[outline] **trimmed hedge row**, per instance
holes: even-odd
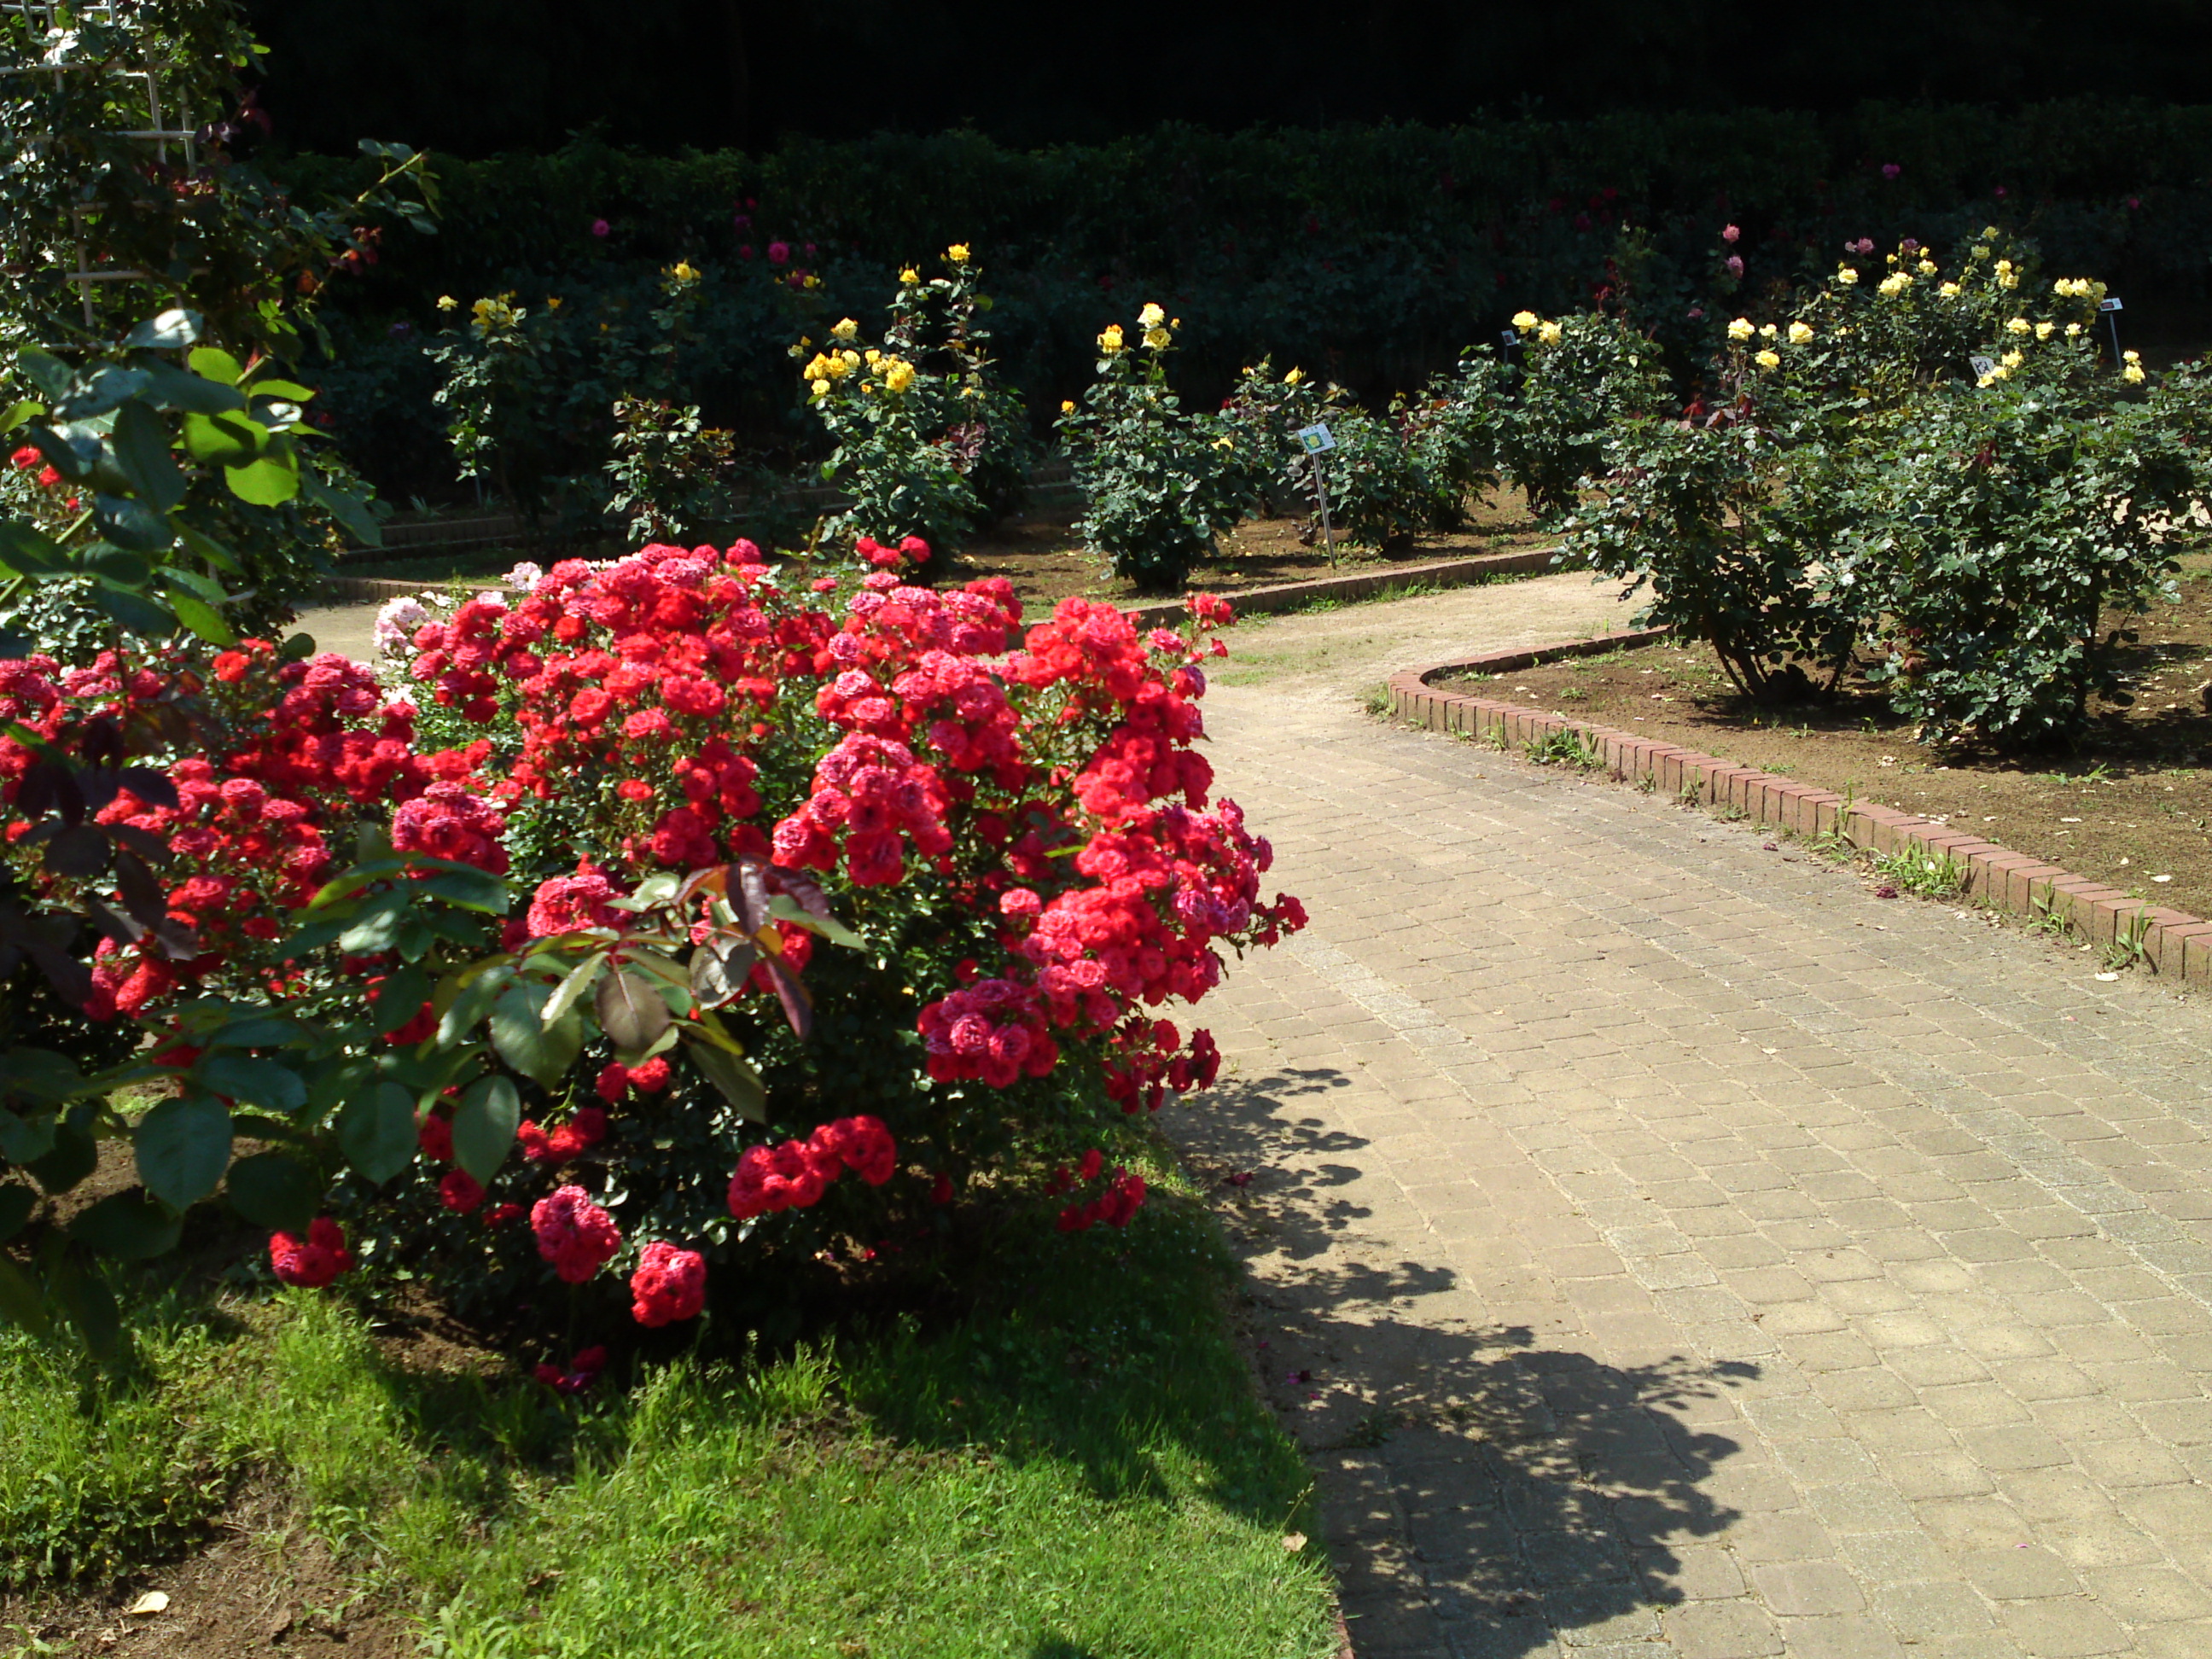
[[[435,299],[515,289],[526,299],[626,288],[681,258],[730,283],[751,313],[771,278],[803,267],[820,278],[812,308],[858,316],[883,304],[895,266],[963,240],[988,264],[1000,309],[993,324],[1008,373],[1041,416],[1085,382],[1095,331],[1155,297],[1182,315],[1186,390],[1213,398],[1257,356],[1316,365],[1369,398],[1416,383],[1523,306],[1555,313],[1587,307],[1601,291],[1661,338],[1678,374],[1710,353],[1709,314],[1765,285],[1824,271],[1846,240],[1949,241],[1991,222],[2036,239],[2051,268],[2100,276],[2131,297],[2202,298],[2212,268],[2212,108],[2082,99],[2022,107],[1867,106],[1842,118],[1787,112],[1622,113],[1576,122],[1504,117],[1445,128],[1407,125],[1217,133],[1172,125],[1102,145],[1014,150],[973,132],[788,143],[775,152],[650,155],[580,141],[556,153],[443,162],[445,232],[434,239],[391,231],[379,266],[331,289],[331,310],[350,325],[350,357],[395,415],[422,403],[419,342],[393,325],[430,325]],[[797,399],[775,364],[807,319],[802,308],[784,335],[699,369],[708,416],[772,441]],[[276,167],[303,195],[351,184],[359,162],[299,155]],[[769,266],[774,243],[789,247],[790,264]]]

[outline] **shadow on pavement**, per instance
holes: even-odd
[[[1243,1340],[1265,1396],[1313,1463],[1348,1621],[1360,1659],[1449,1654],[1513,1659],[1563,1638],[1571,1646],[1658,1639],[1660,1607],[1681,1601],[1698,1575],[1734,1569],[1685,1553],[1726,1531],[1740,1512],[1705,1489],[1739,1443],[1708,1426],[1730,1419],[1724,1392],[1759,1375],[1757,1366],[1672,1356],[1613,1366],[1522,1325],[1486,1323],[1448,1266],[1405,1257],[1421,1241],[1363,1237],[1368,1210],[1345,1195],[1374,1164],[1366,1140],[1328,1123],[1327,1098],[1349,1080],[1328,1068],[1286,1069],[1227,1084],[1173,1125],[1194,1174],[1206,1184],[1252,1275]]]

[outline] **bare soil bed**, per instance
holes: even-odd
[[[2212,554],[2185,558],[2179,605],[2158,604],[2138,623],[2126,670],[2131,703],[2094,702],[2091,732],[2075,748],[2009,756],[1923,745],[1875,689],[1849,685],[1832,699],[1783,708],[1763,707],[1737,695],[1706,646],[1669,642],[1499,675],[1438,682],[1442,689],[1465,690],[1652,737],[1942,823],[2155,902],[2212,915],[2212,717],[2200,688],[2212,681]]]
[[[1554,538],[1529,516],[1520,491],[1502,489],[1494,498],[1476,503],[1460,530],[1418,535],[1409,548],[1387,554],[1340,545],[1333,560],[1319,542],[1304,543],[1304,520],[1280,516],[1249,521],[1222,538],[1218,552],[1192,571],[1190,587],[1224,592],[1346,572],[1384,570],[1449,558],[1545,547]],[[951,561],[939,580],[953,583],[988,576],[1006,576],[1034,617],[1071,593],[1126,604],[1157,597],[1107,574],[1103,556],[1087,548],[1073,528],[1077,508],[1038,510],[1005,520]],[[524,557],[543,561],[566,554],[609,557],[622,550],[611,542],[600,547],[550,550],[512,547],[444,556],[348,564],[344,574],[438,583],[498,576]]]

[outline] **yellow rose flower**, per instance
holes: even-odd
[[[1122,351],[1124,344],[1123,332],[1120,325],[1116,324],[1109,325],[1097,336],[1097,345],[1102,353],[1109,356]]]
[[[2139,364],[2130,363],[2123,371],[2122,375],[2123,380],[2130,383],[2142,383],[2146,378],[2145,372]]]
[[[2023,335],[2032,331],[2033,326],[2027,319],[2016,317],[2008,320],[2005,325],[2008,332]]]
[[[1777,325],[1771,323],[1761,326],[1759,331],[1761,337],[1770,341],[1778,337],[1778,328]]]
[[[1788,338],[1791,343],[1800,345],[1810,343],[1814,337],[1814,331],[1808,325],[1801,321],[1793,321],[1788,331]]]
[[[1165,350],[1171,344],[1172,336],[1167,328],[1156,326],[1146,330],[1143,337],[1143,343],[1146,347],[1155,351]]]
[[[1063,400],[1061,406],[1061,414],[1066,415],[1074,413],[1076,406],[1073,400]]]
[[[831,332],[835,338],[849,341],[856,337],[858,326],[855,319],[846,318],[834,325]]]
[[[544,301],[544,305],[549,313],[557,312],[562,302],[562,295],[548,295]]]
[[[1917,270],[1921,275],[1932,276],[1937,274],[1938,267],[1932,260],[1923,259],[1918,263]]]
[[[1989,258],[1990,251],[1989,246],[1983,245],[1978,245],[1972,248],[1972,257],[1978,259]]]
[[[1540,343],[1547,346],[1559,344],[1562,337],[1561,325],[1557,321],[1547,321],[1540,325],[1536,331],[1536,337]]]
[[[804,279],[802,286],[808,290],[817,289],[821,286],[821,279],[817,276],[809,273]]]
[[[948,262],[957,265],[967,264],[970,257],[970,250],[966,244],[954,244],[947,248],[945,257]]]
[[[817,399],[827,396],[831,388],[831,382],[826,379],[816,379],[811,383],[812,395]]]
[[[887,390],[895,393],[902,393],[911,386],[916,375],[912,365],[901,359],[887,359],[883,373],[883,383]]]
[[[1946,282],[1939,287],[1938,292],[1941,296],[1946,298],[1957,298],[1960,291],[1959,283],[1953,282]]]
[[[1878,287],[1878,291],[1885,296],[1893,296],[1907,290],[1911,285],[1912,278],[1907,272],[1897,271],[1886,277]]]
[[[878,349],[870,348],[865,354],[865,361],[872,366],[879,363],[883,357],[883,353]]]
[[[2069,322],[2065,325],[2064,332],[2069,338],[2079,336],[2082,331],[2082,325],[2078,322]]]
[[[440,297],[436,302],[437,310],[449,313],[457,309],[459,302],[452,295],[444,295]]]
[[[2035,336],[2039,340],[2047,340],[2054,331],[2055,325],[2049,321],[2042,321],[2035,325]]]
[[[900,282],[906,285],[913,285],[920,281],[918,271],[914,267],[904,267],[900,273]]]
[[[1305,378],[1301,368],[1294,367],[1285,374],[1284,385],[1293,386],[1301,384]]]
[[[1855,269],[1848,267],[1839,267],[1836,274],[1836,280],[1839,285],[1847,286],[1856,285],[1859,280],[1858,273]]]
[[[1729,323],[1727,332],[1730,339],[1739,341],[1749,339],[1756,331],[1753,325],[1746,318],[1740,317]]]
[[[2007,271],[2000,274],[1997,278],[1997,284],[2001,289],[2009,291],[2018,288],[2020,278],[2018,273],[2014,271]]]
[[[1540,320],[1536,314],[1530,311],[1524,309],[1515,313],[1511,319],[1513,326],[1523,333],[1534,330]]]
[[[1155,302],[1147,302],[1139,312],[1139,323],[1146,329],[1156,328],[1164,321],[1165,314],[1162,307]]]
[[[684,261],[680,261],[672,270],[672,274],[678,281],[684,283],[696,282],[699,277],[699,271]]]
[[[2134,349],[2128,349],[2122,354],[2124,362],[2132,364],[2140,363],[2140,353]]]
[[[1998,228],[1993,225],[1986,225],[1981,234],[1984,239],[1993,239],[2000,234]]]
[[[1770,370],[1779,367],[1781,360],[1778,353],[1771,349],[1765,349],[1757,353],[1753,361],[1760,367]]]
[[[2008,369],[2017,368],[2024,362],[2024,354],[2016,349],[2004,354],[2001,361],[2002,367]]]

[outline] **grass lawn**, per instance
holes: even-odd
[[[1257,1400],[1222,1318],[1235,1272],[1212,1219],[1159,1169],[1156,1199],[1127,1231],[1060,1235],[1042,1208],[1000,1224],[974,1281],[935,1298],[957,1312],[884,1314],[870,1330],[747,1360],[741,1344],[605,1378],[578,1402],[565,1401],[497,1356],[423,1331],[386,1305],[305,1294],[140,1297],[135,1372],[103,1377],[12,1331],[0,1334],[0,1654],[106,1651],[123,1609],[149,1588],[172,1592],[171,1610],[125,1623],[131,1653],[262,1651],[276,1629],[291,1650],[452,1656],[1019,1656],[1019,1659],[1293,1658],[1334,1651],[1331,1595],[1297,1455]]]

